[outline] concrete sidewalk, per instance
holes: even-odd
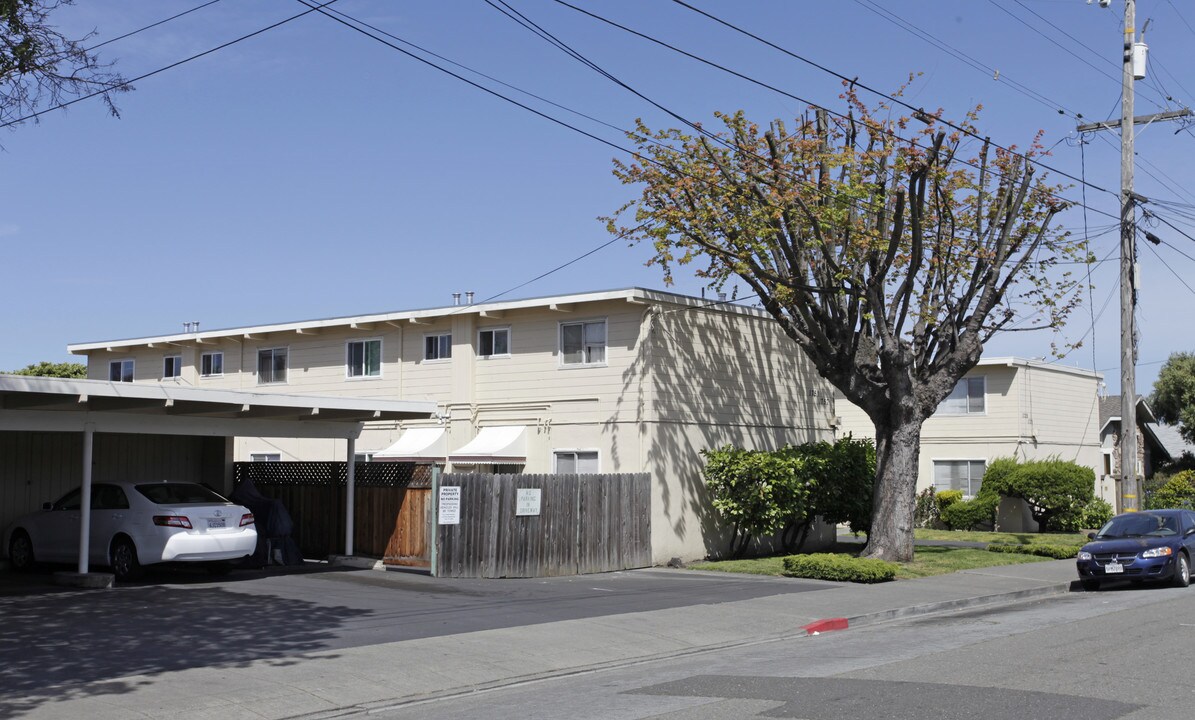
[[[756,643],[799,640],[807,634],[802,626],[836,617],[852,627],[903,617],[974,606],[1005,603],[1067,593],[1075,576],[1074,561],[1061,560],[966,571],[949,575],[874,585],[825,584],[826,590],[767,596],[748,600],[565,621],[309,653],[287,658],[223,664],[215,657],[212,666],[119,678],[47,690],[42,701],[23,706],[0,700],[0,717],[124,720],[128,718],[253,718],[318,720],[364,715],[370,711],[515,684]],[[639,573],[677,573],[693,571],[654,569]],[[169,631],[164,629],[162,642],[169,642]]]

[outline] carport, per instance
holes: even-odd
[[[235,436],[346,439],[347,482],[345,555],[353,555],[354,521],[353,517],[355,441],[366,422],[432,418],[436,409],[434,402],[316,396],[201,389],[169,383],[150,384],[0,375],[0,433],[71,433],[82,437],[78,458],[82,486],[78,579],[85,583],[88,573],[91,492],[95,434],[186,436],[194,438],[225,438],[223,459],[225,483],[231,476],[231,439]],[[0,457],[0,490],[4,485],[5,462]]]

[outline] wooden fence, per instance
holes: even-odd
[[[294,522],[294,536],[305,558],[322,558],[344,551],[347,466],[346,462],[239,462],[235,464],[235,481],[250,478],[262,494],[282,501]],[[387,552],[420,553],[411,549],[411,536],[426,538],[424,527],[412,528],[401,527],[400,518],[408,517],[401,512],[408,495],[418,495],[417,505],[422,508],[428,492],[425,488],[430,486],[430,475],[426,467],[405,463],[357,463],[355,468],[354,551],[358,554],[387,559]],[[418,558],[405,557],[403,564],[418,564]],[[417,522],[426,523],[426,513],[419,512]],[[431,554],[423,550],[424,560]]]
[[[436,574],[445,577],[538,577],[594,573],[650,566],[652,561],[650,517],[650,479],[646,473],[583,475],[507,475],[447,474],[440,479],[440,487],[460,487],[459,524],[437,524]],[[540,489],[539,515],[515,514],[519,489]]]

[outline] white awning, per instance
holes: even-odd
[[[375,460],[410,462],[420,462],[443,461],[447,453],[447,440],[444,427],[431,427],[427,428],[408,428],[394,444],[382,451],[372,455]]]
[[[485,463],[526,463],[526,426],[499,426],[482,428],[474,439],[449,455],[449,459],[453,464],[462,465]]]

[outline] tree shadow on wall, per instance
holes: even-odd
[[[42,705],[90,697],[123,695],[155,682],[152,676],[198,667],[244,668],[256,661],[274,659],[278,664],[297,664],[293,656],[326,649],[339,626],[372,612],[274,596],[241,594],[222,588],[194,584],[182,587],[146,586],[95,592],[43,593],[0,598],[0,718],[16,718]],[[211,687],[211,695],[219,696],[221,688]],[[132,675],[151,676],[129,680]]]
[[[831,386],[819,377],[813,365],[771,317],[746,317],[717,308],[667,308],[654,313],[633,364],[624,371],[619,414],[624,420],[630,407],[645,421],[649,442],[645,455],[652,477],[654,496],[662,501],[662,512],[679,542],[687,547],[697,533],[708,556],[719,557],[728,553],[732,531],[715,512],[701,474],[705,462],[699,451],[728,445],[759,450],[773,450],[788,445],[833,438],[829,423],[834,408]],[[776,539],[760,539],[754,550],[771,551]],[[615,460],[621,448],[614,444]],[[698,527],[691,527],[691,518],[696,518]]]

